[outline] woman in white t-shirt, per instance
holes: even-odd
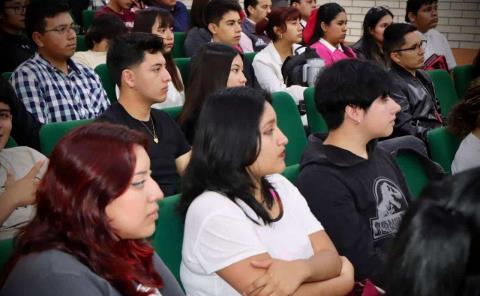
[[[187,295],[298,295],[343,295],[349,292],[353,285],[353,268],[348,260],[340,256],[320,223],[311,213],[302,195],[288,180],[279,174],[285,167],[285,146],[288,141],[276,124],[276,116],[266,92],[245,87],[223,89],[207,99],[200,114],[191,160],[183,180],[183,191],[180,209],[186,214],[185,227],[180,273]]]

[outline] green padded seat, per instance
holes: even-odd
[[[0,240],[0,274],[2,274],[2,271],[5,265],[13,252],[13,239],[7,239],[3,240]]]
[[[77,52],[82,51],[86,51],[88,50],[85,43],[85,36],[83,35],[77,35],[77,41],[76,50]]]
[[[106,92],[108,98],[111,103],[117,101],[117,98],[115,90],[115,84],[111,77],[106,64],[101,64],[96,67],[94,71],[99,75],[101,82],[103,87]]]
[[[245,60],[251,64],[253,63],[253,60],[256,54],[256,52],[248,52],[250,53],[245,53],[244,56]]]
[[[18,146],[18,145],[14,139],[10,136],[5,146],[5,148],[10,148]]]
[[[404,151],[399,151],[396,156],[395,160],[397,164],[400,168],[405,178],[411,194],[412,194],[412,198],[416,199],[419,198],[423,190],[430,180],[427,172],[421,161],[419,156],[415,153]]]
[[[159,217],[156,223],[156,229],[152,239],[152,246],[175,277],[181,286],[180,275],[180,267],[182,256],[182,250],[184,226],[184,217],[179,214],[176,210],[180,200],[180,193],[163,199],[159,201]]]
[[[50,155],[54,148],[61,138],[71,130],[79,126],[87,124],[93,122],[93,120],[74,120],[72,121],[49,123],[42,126],[39,133],[40,139],[40,147],[41,151],[44,155],[48,157]]]
[[[302,154],[307,144],[307,139],[299,111],[292,97],[287,92],[274,92],[272,95],[272,104],[277,116],[277,123],[279,127],[288,139],[288,143],[286,146],[286,155],[285,160],[286,166],[288,166],[299,163]]]
[[[13,72],[4,72],[1,74],[4,79],[9,80]]]
[[[180,114],[182,109],[182,106],[176,106],[174,107],[170,107],[162,109],[162,111],[166,112],[172,119],[176,121],[176,120]]]
[[[456,152],[460,144],[461,140],[457,138],[445,127],[441,127],[429,131],[427,134],[427,138],[428,146],[430,154],[432,160],[440,164],[447,173],[451,175],[451,164],[454,158]]]
[[[473,66],[470,64],[466,65],[464,65],[455,67],[453,70],[453,76],[455,87],[458,96],[461,100],[464,96],[469,86],[472,79],[472,74]]]
[[[174,45],[172,51],[172,57],[175,58],[181,58],[186,57],[184,49],[184,44],[186,36],[186,32],[174,32]]]
[[[447,117],[450,112],[452,108],[458,101],[458,97],[452,80],[448,71],[444,70],[432,70],[427,72],[432,79],[436,95],[439,101],[441,109],[441,113],[443,117]]]
[[[295,183],[297,179],[298,175],[300,171],[300,165],[298,164],[292,164],[294,165],[287,166],[282,173],[282,175],[288,179],[291,183]]]
[[[175,58],[174,60],[176,65],[179,69],[183,82],[185,89],[186,89],[188,85],[189,79],[190,66],[191,58],[185,57],[183,58]]]
[[[91,27],[95,14],[95,12],[96,11],[87,9],[82,11],[82,20],[83,26],[85,33]]]
[[[310,130],[311,133],[315,133],[319,132],[323,133],[328,132],[328,127],[323,117],[316,107],[314,95],[314,87],[308,87],[304,92],[304,98],[306,106],[307,115],[307,119]]]

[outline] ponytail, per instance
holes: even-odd
[[[463,137],[474,130],[478,127],[480,127],[480,85],[469,90],[465,96],[465,99],[456,105],[451,112],[448,119],[448,125],[451,132],[460,137]]]

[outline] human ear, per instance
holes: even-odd
[[[42,47],[44,47],[43,36],[41,33],[37,32],[33,32],[32,35],[32,39],[39,48]]]
[[[121,78],[122,84],[124,84],[128,86],[130,88],[134,88],[135,86],[135,76],[134,72],[130,69],[124,69],[121,74]]]
[[[345,108],[345,120],[349,120],[355,124],[357,125],[362,122],[363,118],[364,110],[359,107],[351,105],[347,105]]]

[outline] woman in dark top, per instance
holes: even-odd
[[[365,16],[363,24],[363,34],[359,41],[352,46],[352,48],[357,55],[357,58],[365,60],[370,60],[383,67],[385,67],[386,61],[383,52],[383,33],[386,27],[393,23],[393,13],[388,9],[381,6],[377,6],[370,9]]]
[[[146,151],[146,138],[140,133],[122,126],[103,123],[94,123],[77,129],[62,139],[51,154],[51,160],[37,191],[37,212],[33,219],[20,233],[15,243],[15,251],[7,266],[0,295],[160,295],[183,295],[181,288],[150,245],[145,239],[154,233],[158,210],[157,201],[163,197],[163,193],[150,175],[150,161]]]

